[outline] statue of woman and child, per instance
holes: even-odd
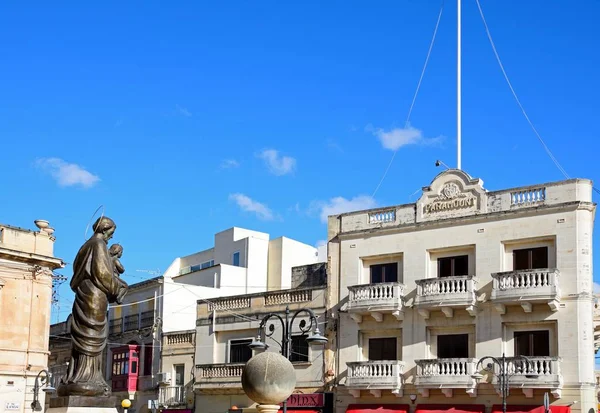
[[[58,389],[58,396],[109,396],[111,392],[110,387],[104,379],[102,368],[104,350],[107,344],[108,334],[108,303],[121,303],[127,292],[128,286],[119,276],[126,271],[120,261],[123,251],[122,245],[115,244],[108,248],[108,242],[112,237],[117,227],[112,219],[102,216],[93,225],[94,234],[85,242],[78,252],[73,265],[73,276],[69,285],[76,295],[69,322],[72,344],[71,356],[67,374]]]

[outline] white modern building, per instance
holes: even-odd
[[[500,365],[477,364],[486,356],[507,357],[505,365],[510,392],[507,397],[508,409],[513,412],[541,411],[545,394],[549,396],[551,412],[595,412],[597,407],[594,370],[595,360],[593,309],[592,233],[596,206],[592,201],[592,184],[589,180],[577,179],[495,191],[484,190],[483,182],[459,170],[445,170],[426,187],[417,203],[348,213],[330,217],[328,227],[330,308],[337,319],[337,333],[332,337],[337,353],[329,361],[336,374],[337,412],[369,410],[376,404],[380,409],[421,413],[447,411],[479,413],[501,412]]]

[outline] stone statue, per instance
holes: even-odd
[[[119,244],[113,244],[109,249],[109,254],[110,254],[114,269],[114,276],[118,277],[125,272],[125,268],[120,261],[123,253],[123,247]]]
[[[109,303],[115,302],[120,303],[127,292],[128,285],[115,274],[114,264],[107,247],[108,242],[115,232],[116,224],[110,218],[102,216],[93,225],[94,234],[83,245],[78,252],[73,264],[73,275],[70,285],[76,296],[70,318],[70,329],[72,344],[72,351],[67,375],[62,381],[58,389],[58,396],[107,396],[111,394],[110,386],[104,381],[102,368],[103,360],[103,352],[107,344],[108,332],[107,312]]]

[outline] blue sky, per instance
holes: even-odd
[[[34,219],[47,218],[56,229],[56,255],[71,263],[82,241],[91,216],[100,204],[118,224],[115,240],[125,245],[124,262],[131,283],[149,275],[135,270],[165,270],[174,258],[213,246],[213,233],[235,225],[286,236],[314,245],[327,236],[322,216],[340,210],[405,203],[440,171],[433,166],[436,158],[455,166],[455,1],[447,1],[427,71],[411,117],[412,133],[402,129],[438,16],[440,1],[407,0],[370,2],[213,2],[104,2],[91,5],[85,2],[4,4],[0,13],[0,35],[2,46],[0,121],[3,202],[0,222],[30,228]],[[599,89],[596,21],[600,6],[597,0],[569,2],[481,0],[486,17],[507,72],[526,110],[549,147],[571,176],[597,179]],[[463,170],[483,180],[489,190],[563,179],[520,113],[496,63],[474,1],[466,0],[463,7]],[[371,197],[395,149],[399,147],[394,163],[375,197]],[[59,291],[64,300],[60,320],[70,311],[70,292],[66,283]],[[70,277],[70,266],[61,272]]]

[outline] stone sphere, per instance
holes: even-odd
[[[282,402],[288,398],[294,391],[296,384],[296,377],[295,370],[291,362],[279,353],[265,351],[251,358],[245,365],[241,378],[243,390],[249,398],[259,404],[277,404]]]

